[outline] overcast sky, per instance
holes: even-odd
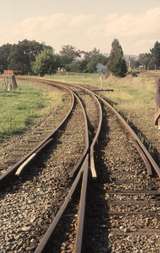
[[[95,47],[100,48],[102,52],[109,53],[112,40],[117,37],[120,41],[126,54],[136,54],[148,51],[153,45],[156,40],[160,40],[160,0],[136,0],[132,1],[126,0],[26,0],[1,0],[0,29],[0,44],[8,42],[16,42],[25,38],[37,40],[53,46],[58,51],[62,45],[71,44],[76,47],[85,50],[89,50]]]

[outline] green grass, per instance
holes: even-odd
[[[59,98],[56,92],[54,95],[43,90],[44,89],[37,88],[34,84],[34,87],[29,81],[28,83],[24,82],[20,82],[17,90],[9,92],[3,90],[0,83],[0,138],[2,139],[11,136],[11,135],[21,133],[34,123],[36,119],[37,119],[41,116],[48,111],[51,106],[51,100],[55,99],[57,101]]]

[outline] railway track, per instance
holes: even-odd
[[[86,252],[148,252],[159,252],[159,223],[158,219],[160,210],[159,201],[154,194],[160,190],[155,183],[151,185],[152,178],[148,175],[147,170],[134,145],[133,140],[129,139],[117,120],[114,114],[107,110],[106,111],[106,120],[107,130],[103,132],[99,148],[100,152],[100,156],[97,162],[99,165],[99,182],[91,186],[88,196],[95,195],[94,202],[88,198],[88,214],[87,218],[88,222],[87,228],[88,234],[86,241]]]
[[[13,187],[11,183],[11,188],[5,192],[2,191],[1,198],[1,207],[4,206],[1,210],[1,217],[3,221],[1,224],[1,250],[7,251],[10,249],[16,252],[21,252],[22,250],[26,252],[30,252],[34,248],[36,243],[36,239],[35,239],[30,226],[23,222],[21,226],[19,227],[20,220],[16,219],[15,218],[16,222],[13,222],[15,214],[20,214],[24,207],[20,208],[19,198],[21,202],[25,194],[25,199],[29,198],[28,192],[32,195],[32,190],[35,196],[37,195],[36,183],[33,191],[34,183],[39,182],[41,178],[45,183],[45,181],[42,177],[42,174],[46,177],[48,175],[48,171],[46,176],[43,174],[43,170],[38,168],[32,167],[32,169],[27,169],[24,173],[24,179],[22,173],[22,180],[20,177],[20,182],[16,181]],[[65,196],[65,189],[67,192],[67,183],[69,186],[70,175],[75,176],[73,174],[77,173],[79,168],[84,161],[88,151],[89,145],[88,132],[87,123],[87,119],[85,115],[85,110],[81,101],[74,91],[74,100],[76,100],[76,103],[79,108],[76,114],[78,118],[80,113],[83,114],[85,129],[85,133],[81,134],[84,143],[84,134],[85,136],[85,142],[86,144],[84,150],[82,148],[83,146],[81,141],[80,145],[82,153],[81,155],[80,148],[74,155],[80,157],[74,160],[72,155],[71,159],[72,163],[68,164],[67,178],[69,176],[66,180],[68,180],[63,188],[63,182],[57,181],[56,183],[57,190],[58,188],[57,184],[59,183],[59,189],[62,185],[63,190],[62,193],[62,197],[58,192],[57,197],[59,203],[61,203],[61,199]],[[71,120],[73,121],[75,126],[72,130],[77,132],[78,128],[82,131],[83,123],[72,116],[68,124],[69,124]],[[0,182],[7,182],[16,171],[14,167],[14,172],[12,169],[12,174],[9,173],[4,176],[4,181]],[[71,133],[66,134],[69,138],[66,144],[66,150],[69,144],[73,147],[73,137],[70,141]],[[44,188],[46,189],[48,184],[52,184],[46,180],[46,184],[45,184]],[[24,238],[26,236],[30,238],[25,242]],[[77,147],[78,143],[78,139],[76,139],[75,146]],[[38,191],[41,190],[42,185],[38,186]],[[57,210],[58,206],[57,202],[55,209],[53,213]],[[29,210],[36,209],[30,206]],[[42,171],[42,173],[38,174],[38,170]],[[28,173],[32,175],[28,179]],[[25,203],[26,209],[28,209],[27,203]],[[45,203],[45,198],[44,201],[44,208],[46,208]],[[26,235],[26,234],[30,233],[31,237]],[[53,161],[49,159],[49,164]],[[56,178],[56,175],[52,176],[52,178]],[[48,217],[48,222],[52,219]],[[25,165],[28,165],[28,159]],[[23,214],[21,220],[24,219]],[[9,220],[12,215],[11,222]],[[6,222],[7,222],[9,226],[6,226]],[[65,166],[61,169],[66,169]],[[29,216],[32,222],[32,217]],[[21,227],[22,231],[18,229]],[[31,170],[35,173],[31,173]],[[36,175],[35,171],[37,171],[37,175]],[[16,232],[13,230],[16,228]],[[17,177],[19,175],[16,173]],[[59,180],[63,178],[60,177]],[[6,233],[6,228],[8,232]],[[40,235],[38,235],[39,240]],[[28,201],[32,202],[33,200]],[[33,178],[33,174],[35,174]]]
[[[84,141],[83,124],[83,117],[80,106],[76,104],[73,114],[64,131],[58,139],[57,146],[50,146],[50,150],[45,150],[44,158],[41,156],[41,161],[37,161],[30,167],[23,174],[9,190],[3,192],[0,199],[1,205],[1,209],[0,213],[1,219],[1,233],[0,231],[1,250],[9,251],[9,249],[18,252],[29,252],[33,250],[38,243],[39,238],[42,236],[52,217],[56,213],[58,208],[62,203],[71,183],[69,175],[72,169],[79,159],[83,150]],[[72,142],[69,140],[73,135]],[[78,122],[79,127],[75,127]],[[46,155],[48,158],[46,161]]]
[[[82,163],[78,163],[76,167],[71,175],[73,177],[76,173],[77,169],[79,169],[76,176],[69,193],[66,198],[64,203],[57,214],[37,248],[34,252],[50,252],[54,251],[61,252],[81,252],[83,245],[83,237],[85,217],[85,206],[86,200],[87,186],[89,178],[89,164],[92,176],[95,177],[94,150],[95,144],[98,138],[101,127],[102,119],[102,113],[101,106],[95,95],[90,91],[86,89],[87,92],[87,98],[85,94],[85,98],[79,95],[77,97],[81,105],[83,112],[85,121],[86,141],[86,147],[81,160]],[[65,237],[63,230],[63,236],[61,231],[57,232],[57,224],[60,222],[64,223],[60,226],[63,227],[66,225],[65,219],[68,215],[72,218],[69,219],[70,222],[67,227],[72,232],[69,234],[69,238]],[[84,89],[77,87],[72,87],[70,88],[76,90],[76,94],[83,91],[84,93]],[[98,122],[95,117],[92,122],[89,120],[94,113],[94,118],[96,110],[98,114]],[[92,99],[92,104],[87,108],[88,99]],[[73,198],[75,203],[70,203],[71,198]],[[78,196],[74,197],[77,191],[79,192]],[[92,160],[92,163],[88,163]],[[75,229],[74,231],[73,226]]]
[[[159,217],[160,213],[159,198],[160,194],[159,187],[159,182],[160,171],[159,167],[137,136],[117,111],[105,100],[87,87],[57,83],[48,80],[42,81],[48,84],[67,89],[74,98],[75,104],[79,107],[77,115],[81,112],[81,121],[77,120],[72,110],[68,125],[72,120],[74,126],[70,130],[76,129],[73,135],[70,135],[73,139],[68,138],[63,147],[71,142],[76,143],[77,138],[76,133],[79,126],[81,139],[79,143],[81,147],[75,161],[63,167],[58,177],[56,186],[57,194],[56,198],[53,198],[53,193],[48,197],[52,197],[48,201],[53,204],[49,211],[49,215],[45,213],[41,222],[41,225],[36,228],[40,230],[38,234],[35,227],[31,230],[27,230],[27,225],[25,225],[26,229],[25,234],[21,240],[21,244],[17,248],[18,240],[14,239],[14,243],[9,243],[6,251],[4,243],[1,249],[7,252],[13,244],[13,252],[33,252],[37,253],[44,252],[74,252],[78,253],[83,252],[112,252],[116,253],[127,252],[133,252],[158,253],[160,246],[160,238],[159,234],[160,230]],[[53,175],[49,177],[47,187],[55,176],[53,170]],[[27,189],[25,182],[21,183],[23,190]],[[2,199],[6,201],[6,195],[2,193]],[[51,143],[55,141],[55,137],[52,135]],[[69,159],[70,154],[67,155],[65,160]],[[67,175],[63,175],[64,167]],[[23,241],[26,236],[27,243]],[[6,179],[10,179],[10,173]],[[25,165],[22,169],[28,164],[27,160]],[[60,188],[62,183],[62,190],[57,189]],[[74,160],[73,155],[70,160]],[[63,183],[62,175],[65,179]],[[46,145],[44,145],[43,152],[45,149]],[[84,128],[81,133],[80,129]],[[50,137],[46,141],[50,141]],[[45,192],[43,202],[45,200]],[[30,232],[32,236],[28,236]]]
[[[63,108],[64,112],[60,114],[58,127],[55,121],[55,116],[52,111],[45,120],[34,129],[31,133],[20,140],[17,145],[13,144],[9,145],[4,149],[0,150],[2,160],[0,168],[0,187],[4,185],[9,178],[16,176],[16,173],[20,174],[23,169],[34,159],[34,157],[38,156],[44,148],[48,146],[53,140],[53,139],[61,128],[63,129],[64,124],[66,123],[69,118],[74,107],[75,100],[73,95],[71,91],[62,87],[58,88],[66,91],[66,109]]]

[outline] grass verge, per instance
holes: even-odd
[[[31,82],[18,81],[18,89],[12,92],[8,92],[3,90],[0,83],[0,139],[3,139],[12,135],[21,133],[29,127],[39,118],[43,115],[48,113],[53,105],[56,106],[56,104],[60,103],[61,96],[59,96],[58,91],[53,93],[53,92],[44,89],[34,84],[33,86]]]

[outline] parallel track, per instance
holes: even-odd
[[[157,173],[158,177],[160,172],[159,167],[153,159],[143,144],[138,137],[131,128],[125,121],[117,111],[107,102],[104,99],[97,95],[97,99],[98,99],[113,112],[120,121],[124,128],[125,128],[125,132],[127,130],[133,139],[134,139],[136,148],[147,169],[148,173],[148,176],[152,176],[153,170]],[[85,216],[86,197],[87,187],[87,183],[88,185],[87,179],[88,177],[87,162],[88,156],[84,164],[84,172],[83,177],[80,204],[78,224],[77,229],[76,244],[74,248],[74,252],[85,252],[85,248],[83,246],[84,242],[83,241],[84,238],[83,233],[84,228],[83,228]],[[99,134],[99,129],[98,127],[97,134],[98,136]],[[95,147],[94,139],[92,145],[90,146],[94,145]],[[95,174],[92,173],[93,179]],[[88,88],[83,90],[88,91]],[[94,93],[91,94],[94,96]],[[80,88],[80,86],[77,87]],[[98,124],[101,125],[101,124],[102,123]]]
[[[152,184],[152,188],[150,191],[142,192],[142,196],[147,194],[155,196],[160,195],[160,193],[157,189],[157,180],[160,176],[160,169],[158,165],[134,131],[112,105],[103,98],[95,93],[92,89],[79,85],[69,85],[62,83],[39,79],[29,79],[38,82],[43,82],[50,85],[65,89],[72,95],[72,106],[65,118],[61,123],[59,127],[63,125],[71,113],[74,105],[74,101],[76,100],[80,106],[82,111],[85,124],[85,147],[82,155],[72,170],[70,176],[72,179],[72,184],[68,193],[63,203],[41,240],[34,252],[36,253],[49,252],[48,249],[51,250],[54,244],[54,236],[57,226],[63,218],[67,209],[74,199],[76,192],[80,193],[76,202],[78,206],[77,215],[77,221],[74,244],[72,252],[78,253],[82,252],[86,252],[87,237],[86,228],[87,221],[86,208],[88,208],[88,204],[85,200],[89,198],[88,193],[88,188],[94,184],[98,184],[101,179],[97,177],[100,175],[98,165],[96,162],[98,154],[97,148],[97,144],[102,127],[102,121],[103,117],[101,104],[117,118],[125,131],[129,133],[141,160],[146,168],[148,175]],[[54,133],[60,129],[58,127],[54,132],[45,139],[41,144],[19,163],[13,166],[11,170],[7,172],[4,176],[0,178],[0,183],[6,183],[10,176],[14,174],[22,164],[22,170],[34,157],[33,154],[40,152],[51,142],[54,142]],[[86,109],[84,105],[83,97],[83,93],[91,97],[96,105],[98,114],[97,116],[98,120],[96,125],[94,131],[89,128],[90,124]],[[120,190],[116,191],[106,192],[106,194],[109,194],[114,197],[125,194]],[[127,194],[130,195],[141,194],[141,190],[136,192],[132,191],[126,191],[125,197],[127,202]],[[89,138],[89,132],[92,131],[92,139]],[[120,197],[119,205],[121,205],[121,199]],[[152,176],[156,174],[157,178]],[[143,201],[142,205],[146,206]],[[112,252],[118,252],[117,250]],[[121,215],[123,216],[123,211]],[[153,187],[155,187],[155,191]]]
[[[98,100],[93,92],[89,90],[77,87],[89,94],[95,102],[97,106],[98,110],[98,126],[95,130],[95,134],[92,141],[89,144],[89,130],[87,117],[86,111],[81,101],[82,98],[80,99],[81,96],[77,95],[75,90],[75,95],[79,102],[82,108],[84,115],[85,124],[86,128],[86,147],[82,157],[75,167],[71,176],[73,177],[78,170],[78,173],[74,180],[71,188],[62,206],[59,210],[57,214],[40,243],[35,251],[35,253],[45,252],[48,251],[48,245],[53,237],[53,233],[55,232],[57,224],[59,223],[65,213],[66,209],[75,193],[79,188],[79,184],[81,185],[78,213],[78,219],[76,233],[76,237],[73,248],[74,248],[74,252],[80,253],[83,249],[83,237],[85,218],[85,211],[86,201],[87,187],[89,179],[89,168],[94,179],[97,176],[95,167],[94,158],[94,151],[96,143],[98,139],[101,127],[102,121],[102,111],[101,106]],[[78,88],[73,86],[72,86],[71,89]],[[52,242],[50,247],[54,247],[53,246]],[[93,170],[93,165],[94,167],[94,173]],[[80,182],[81,179],[81,184]]]
[[[99,150],[99,157],[97,160],[97,164],[99,164],[99,171],[98,173],[99,179],[96,183],[91,185],[89,190],[87,202],[87,208],[88,214],[86,218],[87,220],[87,224],[86,251],[83,252],[111,252],[115,253],[132,252],[158,253],[160,245],[160,235],[159,237],[160,227],[159,217],[160,207],[159,197],[160,189],[160,179],[152,174],[152,177],[147,169],[146,164],[138,153],[135,145],[135,141],[128,135],[111,110],[104,106],[104,112],[103,133],[101,137],[97,151]],[[89,197],[94,195],[94,199]]]

